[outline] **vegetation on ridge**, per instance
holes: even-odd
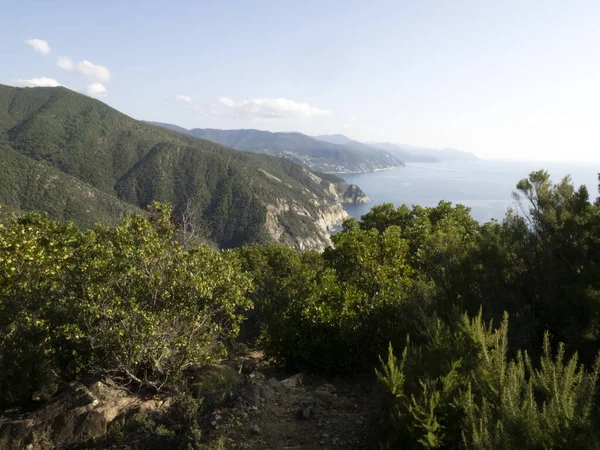
[[[255,244],[218,252],[203,246],[181,244],[177,229],[181,226],[165,205],[154,204],[146,214],[129,216],[112,226],[99,225],[89,231],[52,221],[40,213],[26,213],[15,219],[4,213],[0,230],[0,405],[6,406],[52,395],[57,384],[100,373],[159,395],[176,392],[189,395],[185,369],[219,361],[244,326],[246,336],[254,338],[274,362],[290,367],[335,373],[374,369],[387,396],[376,431],[382,448],[525,449],[600,448],[600,424],[598,391],[600,332],[600,201],[592,201],[586,188],[575,189],[568,177],[553,185],[546,171],[538,171],[518,183],[517,192],[524,214],[509,212],[501,222],[476,223],[467,207],[441,202],[435,207],[378,205],[358,221],[350,219],[333,239],[335,245],[322,253]],[[192,425],[200,419],[199,399],[189,399]],[[196,448],[195,431],[185,432],[186,445]],[[164,164],[170,154],[157,149],[153,156]]]
[[[335,246],[322,254],[306,253],[300,255],[287,249],[248,247],[241,251],[246,269],[253,273],[257,289],[253,295],[266,352],[286,365],[340,372],[381,365],[377,360],[383,355],[379,376],[391,396],[378,433],[385,448],[531,448],[598,448],[600,444],[597,389],[600,309],[600,207],[591,203],[586,187],[575,189],[568,178],[553,186],[546,171],[538,171],[518,183],[518,196],[527,215],[508,214],[503,221],[480,225],[470,217],[468,208],[443,202],[436,207],[377,205],[358,222],[351,219],[333,239]]]
[[[266,154],[283,157],[304,165],[313,170],[321,172],[368,172],[403,165],[402,160],[383,150],[366,146],[355,146],[338,143],[328,142],[296,132],[273,132],[249,129],[234,130],[204,129],[197,128],[189,130],[174,125],[154,122],[157,125],[244,151]]]
[[[265,226],[267,207],[282,199],[296,204],[316,216],[320,209],[337,202],[333,195],[302,167],[290,161],[270,156],[245,153],[134,120],[98,101],[64,88],[16,88],[0,85],[0,155],[3,163],[0,167],[0,202],[23,210],[40,210],[48,212],[53,219],[74,221],[87,228],[97,222],[116,224],[119,219],[156,201],[167,202],[173,205],[176,216],[181,219],[185,217],[209,240],[225,248],[253,242],[272,242]],[[306,221],[292,213],[287,219],[300,235],[283,235],[287,242],[321,234],[314,220]]]

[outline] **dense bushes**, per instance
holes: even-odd
[[[459,448],[486,449],[581,449],[598,448],[600,442],[592,410],[600,368],[599,357],[590,372],[579,366],[576,353],[565,362],[565,346],[560,343],[555,353],[551,347],[549,334],[545,334],[539,363],[535,365],[527,352],[518,351],[513,359],[508,357],[508,318],[497,331],[484,323],[481,314],[470,320],[465,314],[452,328],[437,322],[430,325],[436,329],[426,346],[407,346],[398,360],[390,347],[387,359],[377,375],[394,399],[388,408],[382,433],[385,448]]]
[[[277,247],[245,247],[241,251],[245,269],[253,273],[257,289],[254,294],[258,317],[261,322],[263,343],[266,353],[288,365],[337,371],[370,365],[376,362],[379,350],[391,339],[397,340],[404,336],[407,322],[414,319],[409,299],[417,298],[412,270],[404,262],[406,245],[395,226],[381,233],[375,230],[366,233],[356,229],[348,230],[336,239],[337,250],[328,250],[323,256],[309,252],[303,254]]]
[[[168,209],[158,206],[152,222],[140,216],[131,216],[115,227],[100,226],[84,234],[71,224],[61,225],[38,213],[27,214],[0,229],[0,403],[28,400],[51,381],[71,380],[86,374],[102,373],[156,387],[176,377],[185,366],[195,363],[205,363],[223,355],[223,343],[237,334],[243,311],[250,306],[246,293],[250,287],[250,279],[241,272],[237,258],[230,252],[214,252],[204,247],[184,249],[171,238],[172,232]]]
[[[333,239],[334,245],[321,255],[297,253],[277,248],[247,247],[241,251],[244,268],[254,274],[258,288],[254,295],[266,353],[290,365],[337,371],[371,367],[378,355],[385,354],[389,343],[396,349],[407,348],[400,360],[391,352],[380,376],[392,398],[381,432],[390,448],[599,448],[598,418],[594,408],[599,364],[597,358],[600,340],[600,208],[591,202],[585,187],[576,190],[567,178],[553,186],[546,171],[539,171],[518,183],[516,196],[522,213],[509,212],[502,222],[475,223],[467,208],[443,202],[434,208],[376,205],[360,222],[350,219]],[[552,350],[549,336],[562,343]],[[510,331],[504,316],[507,311],[511,318]],[[497,331],[488,323],[503,324]],[[589,369],[578,366],[578,357]]]
[[[270,354],[289,363],[339,370],[371,363],[391,340],[396,346],[404,346],[404,338],[408,332],[418,341],[421,318],[434,315],[447,322],[454,320],[457,312],[476,315],[482,307],[484,317],[500,323],[505,310],[512,314],[511,340],[517,348],[536,352],[546,330],[569,345],[568,351],[579,350],[585,363],[592,363],[600,340],[600,209],[589,201],[585,187],[576,191],[567,179],[554,186],[544,171],[533,173],[517,187],[522,200],[530,203],[531,213],[519,215],[509,212],[503,221],[481,225],[472,219],[467,208],[442,202],[436,207],[376,206],[358,222],[351,219],[333,239],[334,245],[321,255],[299,254],[278,248],[248,247],[241,251],[245,269],[252,272],[258,286],[254,301],[262,312],[263,336]],[[322,357],[330,352],[336,357]]]
[[[301,255],[294,251],[273,247],[246,247],[240,251],[245,269],[253,273],[257,286],[255,300],[263,329],[263,341],[268,354],[290,365],[315,367],[321,369],[338,371],[356,367],[371,367],[390,341],[402,344],[408,331],[414,330],[421,317],[434,311],[432,301],[442,289],[439,285],[455,268],[452,263],[463,258],[466,241],[472,239],[470,229],[476,226],[464,207],[452,208],[447,202],[435,208],[406,208],[402,211],[404,228],[399,224],[387,224],[384,216],[376,226],[367,228],[353,220],[346,222],[343,231],[333,237],[335,248],[329,248],[322,255],[307,253]],[[374,208],[367,218],[374,222],[380,210],[385,217],[392,205]],[[456,305],[440,302],[436,307],[452,311]],[[456,239],[452,243],[443,239],[451,235]]]
[[[388,448],[599,448],[596,391],[600,365],[597,358],[600,341],[600,207],[590,201],[585,187],[576,191],[567,179],[553,186],[546,172],[535,172],[517,185],[524,214],[508,213],[502,222],[475,223],[467,208],[442,202],[436,207],[378,205],[360,221],[350,220],[333,239],[335,245],[321,254],[271,246],[248,246],[232,251],[214,252],[204,247],[184,248],[173,239],[173,226],[168,210],[157,204],[147,219],[134,215],[115,227],[98,226],[85,234],[71,225],[60,225],[39,214],[27,214],[0,229],[0,403],[29,399],[52,379],[69,380],[91,373],[105,373],[155,388],[177,377],[186,365],[210,361],[222,354],[223,343],[236,335],[245,312],[248,335],[255,331],[268,357],[290,366],[340,372],[358,368],[371,371],[381,355],[388,355],[377,372],[390,397],[379,434]],[[392,350],[406,349],[399,357]]]

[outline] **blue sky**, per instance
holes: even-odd
[[[435,147],[455,147],[487,158],[600,161],[600,1],[581,1],[377,1],[226,1],[29,1],[7,2],[0,17],[0,82],[17,85],[57,83],[91,95],[136,118],[174,123],[185,127],[254,128],[282,131],[296,130],[310,134],[341,133],[363,141],[385,141]]]

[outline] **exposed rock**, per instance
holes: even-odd
[[[258,435],[259,433],[260,435],[262,431],[259,425],[255,424],[253,426],[252,424],[250,428],[253,433]]]
[[[40,440],[44,440],[45,446],[60,447],[87,441],[94,438],[100,437],[106,434],[108,425],[118,417],[122,417],[133,411],[156,409],[163,405],[153,400],[144,401],[123,390],[108,385],[101,381],[92,381],[85,383],[72,383],[60,391],[46,404],[34,412],[15,418],[0,418],[0,449],[21,449],[31,445],[36,446]]]
[[[251,378],[257,381],[264,381],[266,380],[266,376],[260,372],[256,371],[254,371],[248,376]]]
[[[267,385],[260,383],[250,383],[241,390],[240,397],[247,405],[252,406],[258,406],[268,400],[274,397],[275,393],[274,389],[273,389]]]
[[[323,404],[328,406],[335,405],[338,401],[337,397],[336,395],[326,391],[316,390],[309,394],[314,400],[320,404]]]
[[[315,405],[311,404],[306,406],[300,411],[300,415],[303,420],[307,420],[311,418],[313,415]]]
[[[357,450],[364,450],[375,448],[366,426],[379,409],[379,399],[372,389],[370,374],[368,379],[359,376],[348,379],[331,377],[323,378],[318,375],[305,376],[299,373],[280,381],[272,377],[265,381],[261,381],[261,377],[248,377],[242,393],[258,406],[251,406],[240,398],[244,411],[235,413],[237,417],[244,417],[237,425],[223,432],[243,449],[254,450],[286,448],[295,448],[318,449],[322,441],[322,448],[345,448]],[[266,394],[261,389],[261,385],[269,388]],[[259,425],[260,433],[254,430],[254,425]],[[273,398],[268,400],[270,389]]]
[[[303,373],[299,373],[295,375],[287,378],[281,381],[282,385],[288,388],[294,388],[298,386],[303,384],[303,379],[304,375]]]
[[[266,171],[262,169],[259,169],[259,171],[269,179],[277,182],[281,184],[282,180]]]
[[[291,199],[278,199],[275,203],[267,205],[267,210],[265,226],[267,231],[273,240],[285,245],[289,245],[299,250],[313,249],[320,251],[331,245],[330,232],[343,222],[348,216],[341,204],[336,201],[323,205],[317,204],[310,210]],[[307,228],[292,233],[286,226],[286,217],[290,214],[307,217]]]
[[[340,183],[336,183],[336,190],[338,193],[341,203],[355,204],[364,203],[368,203],[371,201],[367,195],[355,184]]]
[[[282,244],[291,246],[299,250],[312,249],[320,251],[331,245],[330,232],[340,225],[349,217],[341,204],[346,203],[366,203],[370,201],[363,191],[357,186],[346,182],[338,178],[328,179],[326,175],[319,175],[303,169],[308,180],[312,180],[319,188],[329,194],[329,198],[321,199],[312,192],[313,200],[311,205],[301,204],[290,198],[279,198],[266,205],[266,218],[265,227],[272,239]],[[302,216],[307,219],[305,229],[290,230],[288,226],[289,220],[288,215]],[[305,195],[311,195],[311,191],[305,187]]]
[[[273,377],[268,380],[268,385],[276,391],[279,391],[285,388],[285,387],[280,381]]]
[[[331,393],[335,393],[336,389],[333,385],[326,383],[321,385],[315,390],[320,391],[325,391]]]

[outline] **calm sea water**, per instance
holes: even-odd
[[[435,206],[441,200],[462,204],[471,208],[473,217],[480,222],[488,221],[493,218],[500,219],[504,216],[508,208],[516,206],[512,195],[519,180],[526,177],[533,170],[545,169],[551,174],[553,183],[559,182],[564,176],[570,175],[575,186],[583,184],[587,186],[592,199],[597,198],[597,174],[600,170],[600,164],[498,161],[482,161],[471,162],[414,163],[387,171],[363,174],[345,174],[339,175],[350,183],[357,184],[372,200],[370,204],[344,205],[349,215],[358,219],[375,205],[385,203],[430,206]]]

